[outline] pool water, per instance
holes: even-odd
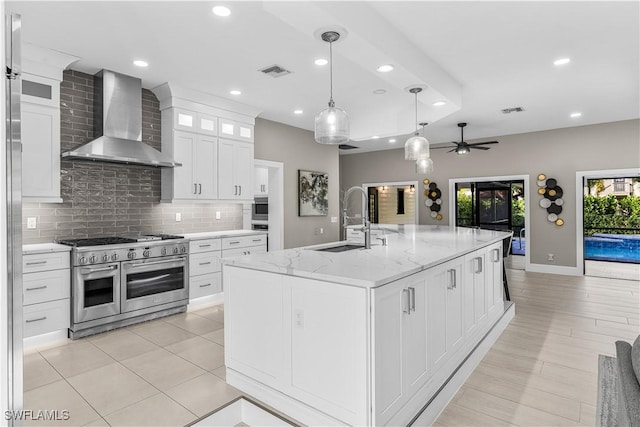
[[[584,238],[584,258],[588,260],[594,260],[632,263],[640,263],[640,235],[629,235],[607,234],[597,233],[592,236]]]

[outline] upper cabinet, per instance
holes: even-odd
[[[268,172],[269,172],[268,168],[260,166],[256,166],[254,169],[254,196],[268,196]]]
[[[24,52],[21,97],[22,178],[22,197],[24,202],[46,202],[51,203],[62,202],[60,191],[60,84],[63,70],[78,58],[69,55],[28,44],[24,44]]]
[[[210,95],[164,84],[152,90],[159,99],[162,113],[162,151],[171,155],[178,162],[183,164],[179,167],[162,170],[162,202],[197,201],[253,201],[253,161],[254,121],[259,111],[254,108]]]

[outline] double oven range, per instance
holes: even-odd
[[[129,237],[109,237],[89,239],[62,240],[57,243],[72,246],[71,258],[72,278],[72,305],[70,337],[74,339],[142,321],[185,311],[188,300],[188,243],[180,236],[160,235]]]

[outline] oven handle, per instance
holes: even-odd
[[[128,264],[132,267],[140,267],[144,266],[162,264],[169,263],[173,263],[182,261],[186,258],[181,257],[176,259],[177,258],[167,260],[155,261],[142,263]]]
[[[89,274],[97,272],[106,271],[117,269],[117,267],[116,265],[112,265],[112,266],[101,268],[94,269],[84,268],[82,270],[83,274]]]

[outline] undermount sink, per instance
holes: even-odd
[[[362,249],[365,247],[362,245],[345,244],[337,246],[329,247],[314,249],[312,249],[316,251],[333,252],[341,252],[353,250],[358,249]]]

